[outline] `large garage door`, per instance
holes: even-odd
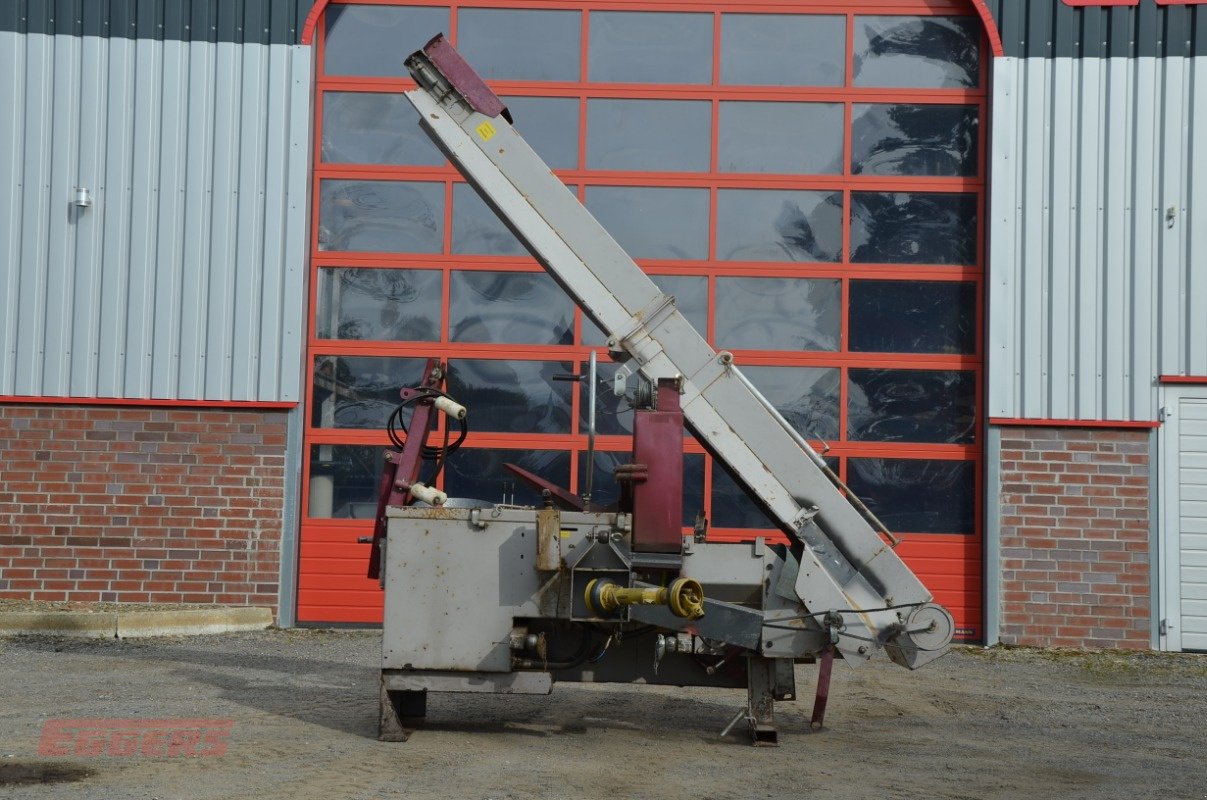
[[[443,30],[509,104],[521,133],[718,350],[725,348],[802,433],[823,448],[841,475],[905,541],[899,552],[955,616],[963,638],[979,638],[982,610],[981,551],[984,170],[987,55],[979,20],[966,0],[915,0],[636,4],[612,0],[445,3],[331,3],[318,30],[314,223],[305,505],[300,554],[298,617],[307,622],[374,622],[380,619],[380,591],[363,576],[376,483],[387,420],[400,387],[414,381],[427,355],[450,360],[450,391],[470,408],[470,439],[447,464],[440,484],[451,495],[536,502],[502,467],[510,460],[576,491],[585,472],[587,388],[553,378],[580,371],[592,350],[606,362],[604,339],[422,135],[404,98],[403,57]],[[703,509],[718,540],[739,540],[770,533],[768,521],[693,439],[687,438],[685,524]],[[630,415],[602,388],[595,475],[609,477],[629,446]],[[596,499],[606,501],[617,487],[596,484]]]
[[[1165,620],[1165,649],[1207,651],[1207,388],[1165,388],[1166,421],[1162,433],[1161,480],[1162,512],[1162,592]]]

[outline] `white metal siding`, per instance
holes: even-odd
[[[1178,524],[1177,539],[1170,544],[1178,549],[1179,628],[1181,648],[1185,650],[1207,650],[1207,399],[1182,397],[1177,412],[1179,418],[1178,443]]]
[[[994,64],[991,150],[988,303],[989,414],[994,417],[1068,419],[1155,420],[1159,374],[1207,374],[1207,58],[1172,58],[997,59]],[[1170,207],[1175,215],[1170,225],[1165,218]]]
[[[2,33],[0,39],[0,186],[0,395],[239,401],[296,401],[299,396],[301,352],[305,329],[304,295],[312,55],[309,47]],[[90,188],[95,204],[82,212],[68,203],[76,185]]]

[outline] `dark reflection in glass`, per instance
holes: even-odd
[[[704,260],[708,253],[709,195],[707,189],[630,187],[626,186],[593,186],[586,189],[585,205],[600,223],[634,259],[656,259]]]
[[[703,277],[650,275],[651,279],[661,291],[674,296],[677,308],[703,337],[707,329],[707,314],[708,290],[707,279]],[[582,331],[582,344],[600,346],[606,344],[607,337],[603,331],[584,313]]]
[[[576,169],[578,165],[579,115],[579,100],[575,98],[543,97],[513,97],[502,98],[511,113],[516,129],[543,160],[553,169]]]
[[[457,48],[478,74],[487,79],[505,80],[578,81],[580,73],[581,15],[579,11],[476,8],[461,8],[458,13]]]
[[[843,108],[841,104],[817,103],[721,101],[719,114],[718,151],[719,171],[726,172],[795,174],[841,174],[843,154]]]
[[[852,280],[850,287],[850,349],[855,352],[970,354],[976,351],[976,284],[969,282],[933,282]]]
[[[722,14],[720,78],[723,84],[734,85],[807,86],[841,86],[845,79],[846,20],[840,16],[753,14]]]
[[[435,7],[404,7],[373,5],[332,5],[325,10],[326,30],[324,70],[327,75],[347,75],[401,77],[407,74],[403,62],[407,55],[423,46],[435,33],[449,30],[450,15],[448,9]]]
[[[334,445],[312,445],[310,453],[310,464],[308,516],[315,518],[357,519],[372,520],[376,512],[377,497],[386,448],[374,446]]]
[[[570,433],[572,383],[552,380],[554,376],[572,373],[572,363],[527,361],[471,360],[455,359],[450,361],[447,392],[468,409],[467,419],[473,431],[528,433]]]
[[[887,369],[852,369],[848,373],[848,438],[853,441],[866,441],[967,444],[975,440],[975,372],[965,371]]]
[[[630,171],[671,171],[706,172],[709,168],[710,153],[711,103],[704,101],[592,99],[588,101],[587,168],[592,169]]]
[[[418,166],[438,166],[445,164],[445,158],[420,128],[415,110],[402,94],[362,92],[323,92],[322,161],[329,163],[380,164]]]
[[[712,459],[712,517],[710,521],[711,526],[719,528],[756,529],[778,529],[778,525],[767,514],[759,503],[750,497],[725,464],[717,459]],[[839,459],[829,457],[824,460],[837,475],[839,468]]]
[[[595,388],[596,402],[596,432],[602,435],[627,435],[632,433],[633,419],[633,411],[629,400],[638,380],[635,376],[628,379],[629,390],[628,397],[617,397],[613,392],[613,379],[620,365],[607,361],[601,360],[597,362],[598,381]],[[579,413],[579,430],[585,434],[589,427],[588,388],[584,377]],[[589,366],[583,361],[580,365],[580,374],[587,376]]]
[[[933,176],[976,176],[978,169],[978,127],[979,113],[976,106],[858,104],[853,107],[852,158],[853,174]]]
[[[847,484],[852,490],[889,529],[899,533],[936,533],[973,534],[975,509],[975,467],[973,462],[940,460],[848,458]]]
[[[853,192],[851,231],[852,261],[856,263],[892,263],[903,264],[972,265],[976,263],[977,199],[975,194],[895,193]]]
[[[595,454],[592,499],[592,507],[597,508],[614,508],[619,498],[619,486],[615,480],[615,470],[617,466],[633,462],[630,452],[610,452],[597,450]],[[684,454],[683,512],[683,527],[691,527],[694,523],[697,513],[703,510],[703,486],[704,456],[699,454]],[[580,493],[585,490],[587,452],[579,451],[578,484]]]
[[[835,351],[839,349],[841,316],[841,288],[839,280],[822,279],[771,278],[717,278],[717,289],[715,330],[718,349],[739,349],[813,351]]]
[[[320,269],[316,316],[316,330],[319,338],[333,339],[404,341],[438,341],[440,337],[440,316],[442,276],[438,270],[403,270],[368,268]]]
[[[838,438],[840,370],[832,368],[746,366],[741,368],[743,373],[799,433],[809,439],[833,440]]]
[[[573,304],[547,273],[453,271],[451,275],[449,319],[450,341],[466,342],[526,344],[571,344],[573,337]]]
[[[320,193],[319,250],[324,251],[357,251],[439,253],[443,249],[444,185],[440,183],[421,182],[336,180],[322,180]]]
[[[712,15],[702,13],[596,12],[590,15],[589,60],[589,80],[596,82],[683,84],[710,84],[712,71]]]
[[[570,453],[562,451],[538,450],[488,450],[463,447],[448,457],[444,477],[444,489],[450,497],[478,499],[496,503],[514,503],[532,506],[541,506],[541,495],[504,467],[505,463],[513,463],[562,487],[569,486]]]
[[[854,82],[856,86],[871,87],[965,88],[979,86],[981,25],[975,18],[959,17],[862,16],[856,18],[854,50]]]
[[[313,427],[332,428],[384,429],[391,414],[400,402],[399,392],[402,388],[417,386],[422,379],[425,359],[371,357],[317,356],[314,363],[314,381],[311,414]]]
[[[459,254],[525,255],[529,252],[469,184],[458,183],[453,186],[452,242],[452,253]]]
[[[718,191],[716,243],[718,259],[733,261],[793,261],[836,262],[842,258],[842,193],[816,191],[723,189]]]

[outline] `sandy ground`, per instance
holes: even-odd
[[[884,662],[856,669],[837,664],[826,730],[808,733],[813,667],[799,666],[798,686],[809,701],[778,705],[782,747],[752,749],[741,739],[719,740],[717,733],[745,699],[740,691],[561,685],[548,697],[433,696],[428,727],[403,745],[376,742],[376,669],[380,636],[372,632],[267,631],[247,634],[129,641],[25,639],[0,640],[0,798],[491,798],[796,798],[815,796],[838,800],[874,798],[1207,798],[1207,656],[1042,653],[1030,651],[961,650],[914,674]],[[37,756],[43,722],[64,717],[173,718],[220,717],[234,720],[226,754],[204,758]]]

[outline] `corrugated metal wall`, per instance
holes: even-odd
[[[1164,374],[1207,375],[1207,58],[997,59],[994,64],[989,285],[989,412],[992,417],[1073,419],[1154,420],[1157,415],[1157,376]]]
[[[1137,5],[1118,5],[1103,7],[1074,7],[1061,0],[984,0],[998,26],[1006,55],[1020,57],[1075,57],[1198,56],[1207,55],[1207,9],[1191,5],[1161,5],[1155,0],[1139,0]]]
[[[0,395],[283,401],[298,400],[302,341],[305,333],[304,296],[312,54],[309,47],[0,32],[0,199]],[[69,203],[75,186],[89,187],[95,203],[82,211]]]

